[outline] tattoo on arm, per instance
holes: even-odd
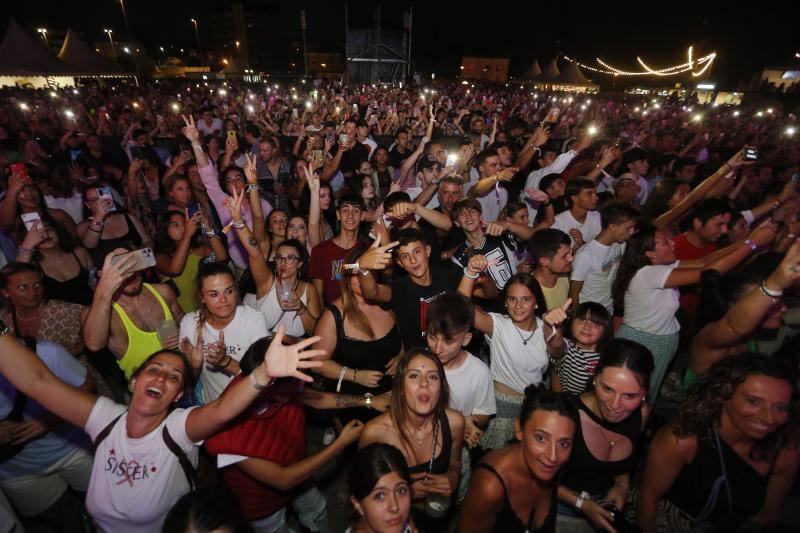
[[[359,407],[363,406],[363,396],[357,395],[349,395],[337,394],[335,397],[335,402],[336,408],[344,408]]]
[[[249,244],[253,246],[256,246],[257,242],[255,237],[251,235],[248,239]]]

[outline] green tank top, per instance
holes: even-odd
[[[140,329],[133,323],[119,304],[113,302],[113,308],[119,315],[128,337],[128,347],[123,357],[116,362],[124,372],[127,380],[130,380],[131,375],[142,363],[148,357],[162,348],[156,332],[147,332]],[[159,293],[150,284],[144,283],[143,287],[149,291],[160,303],[166,320],[173,319],[170,309]]]
[[[172,279],[179,292],[177,299],[179,304],[184,313],[187,314],[198,309],[199,305],[196,287],[197,279],[197,275],[202,258],[189,252],[183,272],[179,276],[170,278],[164,278],[164,280]]]

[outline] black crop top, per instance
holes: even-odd
[[[574,399],[578,409],[582,411],[605,431],[626,437],[631,441],[633,448],[631,455],[624,459],[615,461],[603,461],[596,458],[589,450],[584,440],[580,417],[573,448],[562,482],[569,489],[578,492],[585,491],[591,494],[598,494],[606,492],[614,485],[616,476],[629,472],[636,466],[642,423],[641,408],[637,409],[629,418],[617,423],[609,422],[595,415],[588,406],[584,404],[580,397]]]

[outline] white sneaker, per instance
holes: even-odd
[[[327,446],[331,444],[336,438],[336,434],[333,428],[327,428],[323,435],[322,441],[323,445]]]

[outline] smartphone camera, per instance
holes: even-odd
[[[744,160],[749,161],[753,161],[757,160],[758,156],[758,151],[756,148],[748,147],[749,148],[745,148],[744,155]]]

